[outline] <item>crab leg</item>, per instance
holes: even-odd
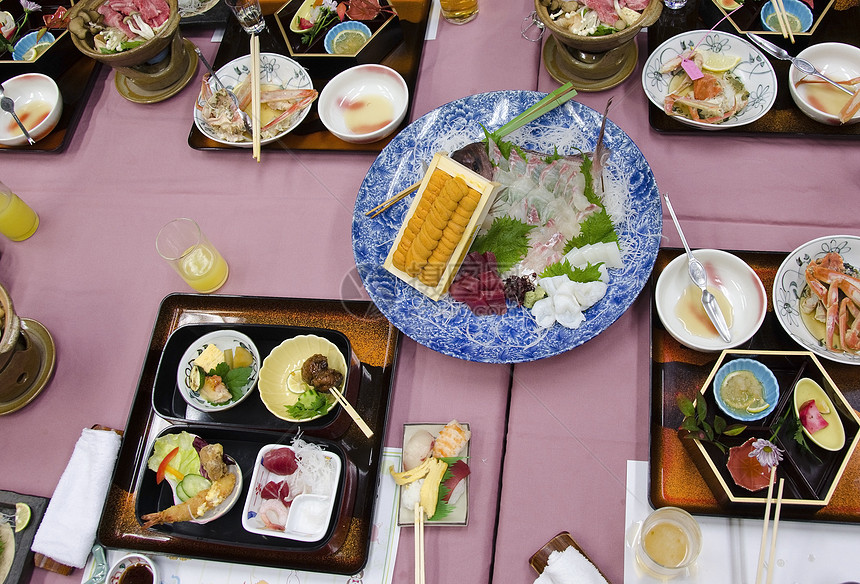
[[[835,350],[834,335],[837,329],[839,314],[839,298],[838,300],[839,288],[835,282],[830,284],[825,305],[827,310],[826,321],[826,335],[825,339],[827,348],[831,350]]]

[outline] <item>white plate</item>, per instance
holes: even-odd
[[[471,473],[463,479],[465,490],[454,506],[451,513],[442,519],[434,520],[425,519],[425,525],[444,526],[468,526],[468,504],[469,482],[471,477]],[[446,424],[404,424],[403,446],[405,446],[416,431],[425,430],[438,437],[439,432],[444,428]],[[398,526],[411,526],[414,522],[413,510],[400,505],[398,509]],[[471,438],[467,443],[464,450],[458,458],[464,458],[472,470],[472,465],[468,459],[471,443]],[[470,429],[469,423],[460,423],[466,430]]]
[[[683,33],[671,38],[660,45],[648,58],[643,69],[642,78],[642,85],[648,99],[662,110],[672,73],[659,73],[664,64],[698,45],[700,49],[718,53],[741,56],[741,62],[732,70],[742,81],[750,94],[747,105],[739,112],[720,124],[711,124],[693,120],[680,116],[671,116],[682,123],[706,130],[718,130],[740,126],[751,123],[766,114],[775,102],[777,90],[777,79],[772,66],[766,57],[754,46],[746,40],[727,33],[701,30]]]
[[[196,409],[206,412],[215,412],[227,410],[239,404],[250,394],[257,382],[260,366],[260,356],[256,346],[248,336],[233,330],[219,330],[202,336],[187,349],[180,360],[177,372],[177,384],[180,394],[187,403]],[[204,399],[196,392],[192,391],[189,385],[189,376],[193,366],[193,362],[202,352],[208,344],[213,344],[223,351],[241,346],[250,352],[253,356],[252,371],[248,381],[241,389],[241,396],[223,404],[214,404]]]
[[[291,446],[283,444],[270,444],[262,447],[257,457],[254,470],[242,514],[242,525],[245,530],[256,534],[307,542],[316,542],[324,537],[329,528],[340,482],[342,462],[339,456],[333,452],[323,449],[324,453],[333,466],[334,481],[328,494],[311,493],[298,495],[290,505],[286,523],[286,529],[282,531],[267,528],[257,517],[257,513],[263,501],[261,494],[263,487],[270,481],[280,482],[286,479],[282,476],[272,473],[262,465],[263,456],[268,452],[277,448],[286,448],[294,450]],[[314,519],[304,512],[305,504],[312,506],[319,505],[320,518]]]
[[[773,286],[773,298],[774,310],[779,322],[792,339],[805,349],[832,361],[853,365],[860,365],[860,355],[830,351],[810,332],[802,321],[799,308],[799,299],[806,285],[804,273],[806,267],[811,260],[818,259],[831,252],[839,253],[847,264],[860,269],[860,237],[851,235],[833,235],[815,239],[802,245],[789,254],[778,269]]]
[[[313,84],[307,71],[296,62],[282,55],[271,53],[260,53],[260,75],[262,84],[274,84],[286,89],[313,89]],[[231,90],[247,78],[250,73],[250,55],[244,55],[233,60],[216,71],[218,77],[227,88]],[[213,130],[204,119],[199,108],[202,102],[202,92],[198,95],[193,112],[194,122],[197,128],[207,137],[221,144],[248,148],[252,147],[252,139],[248,136],[241,142],[231,142],[218,138]],[[295,117],[291,125],[275,136],[261,140],[262,145],[276,141],[291,131],[303,121],[311,108],[311,104]],[[213,79],[208,80],[213,93],[218,89]]]

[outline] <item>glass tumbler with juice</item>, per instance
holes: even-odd
[[[228,278],[229,268],[223,257],[202,232],[195,221],[183,217],[170,222],[159,231],[156,242],[158,252],[192,288],[201,293],[213,292],[220,288]]]
[[[681,509],[673,507],[664,507],[652,512],[642,524],[635,545],[635,556],[639,565],[650,575],[665,579],[684,574],[696,560],[701,550],[702,542],[701,531],[697,522],[690,514]]]
[[[9,189],[0,181],[0,232],[13,241],[22,241],[33,235],[39,226],[39,218],[35,211]]]
[[[449,22],[456,24],[464,24],[474,19],[478,14],[478,0],[440,0],[441,12],[442,16]]]

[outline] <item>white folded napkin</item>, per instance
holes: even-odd
[[[84,429],[76,445],[70,460],[57,485],[34,539],[31,549],[65,565],[83,568],[93,545],[117,456],[121,440],[119,435],[112,431]]]
[[[547,559],[547,565],[539,577],[535,580],[535,584],[608,584],[594,565],[574,547],[568,546],[563,552],[553,551]]]

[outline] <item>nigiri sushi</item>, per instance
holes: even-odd
[[[448,423],[440,432],[434,443],[432,453],[434,457],[456,457],[461,453],[471,436],[470,431],[464,427],[455,419]]]

